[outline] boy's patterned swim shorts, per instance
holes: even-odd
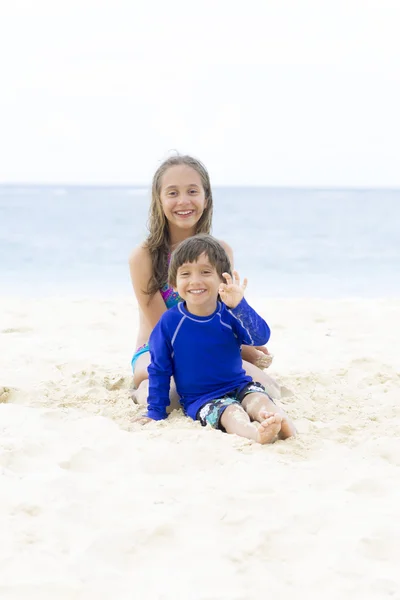
[[[214,428],[224,430],[220,423],[221,417],[226,408],[231,405],[236,404],[240,405],[242,401],[248,394],[257,392],[266,395],[273,403],[273,399],[267,394],[263,385],[257,382],[250,382],[245,386],[226,394],[221,398],[209,401],[198,410],[197,418],[203,426],[210,425]]]

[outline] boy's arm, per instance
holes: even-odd
[[[228,309],[235,318],[236,330],[240,343],[251,346],[261,346],[267,343],[270,337],[270,328],[263,318],[248,304],[244,297],[235,308]]]
[[[162,319],[152,331],[149,342],[151,361],[148,368],[149,378],[148,410],[145,416],[154,420],[161,420],[167,417],[166,409],[170,402],[169,394],[170,386],[170,380],[173,371],[172,362],[172,350],[169,337]]]
[[[219,294],[221,299],[235,318],[233,323],[236,335],[237,335],[241,344],[252,346],[261,346],[267,343],[270,337],[270,331],[269,327],[263,318],[252,308],[248,304],[244,297],[244,292],[247,286],[247,279],[245,278],[241,284],[239,275],[237,271],[233,271],[233,276],[229,273],[223,273],[226,283],[221,282],[219,289]]]

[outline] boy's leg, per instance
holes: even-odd
[[[262,422],[265,418],[265,413],[279,414],[282,420],[279,435],[279,439],[286,439],[295,435],[296,431],[295,427],[281,407],[277,406],[270,398],[267,394],[259,392],[253,392],[247,394],[243,399],[241,403],[243,408],[253,421]]]
[[[274,414],[265,412],[263,420],[259,424],[255,422],[251,422],[250,417],[240,405],[235,403],[227,407],[221,415],[220,423],[227,433],[235,434],[253,440],[262,444],[272,443],[276,440],[281,428],[282,417],[278,414]]]

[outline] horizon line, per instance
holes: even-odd
[[[284,189],[288,190],[293,189],[338,191],[345,190],[386,191],[400,191],[400,184],[396,185],[364,185],[326,184],[290,184],[288,185],[280,184],[220,184],[212,184],[212,188],[252,188],[275,189]],[[0,182],[0,187],[31,187],[64,188],[120,188],[151,189],[151,184],[131,183],[92,183],[88,182],[84,183],[32,182]]]

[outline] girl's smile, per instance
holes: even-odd
[[[183,219],[190,218],[195,212],[195,210],[188,210],[184,211],[175,211],[175,213],[178,217]]]

